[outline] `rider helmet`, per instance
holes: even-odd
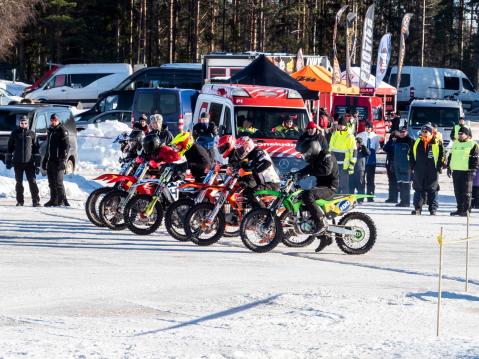
[[[189,132],[182,132],[184,133],[180,133],[174,137],[169,146],[176,147],[180,155],[183,155],[190,149],[194,142],[193,138]]]
[[[224,159],[228,158],[230,154],[234,151],[236,142],[235,138],[231,135],[225,135],[221,137],[220,136],[218,143],[218,150],[220,154],[221,154]]]
[[[320,142],[317,140],[313,140],[309,141],[302,141],[296,144],[296,150],[302,154],[303,158],[307,161],[317,156],[321,153],[322,149]]]
[[[161,142],[159,138],[156,134],[152,134],[145,136],[143,140],[143,150],[145,154],[149,156],[154,154],[157,153],[161,145]]]
[[[240,159],[244,159],[252,152],[255,147],[255,145],[253,141],[250,137],[246,136],[242,137],[241,137],[236,140],[235,149],[237,154]]]

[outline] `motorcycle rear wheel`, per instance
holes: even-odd
[[[194,204],[193,200],[186,198],[185,199],[181,199],[171,204],[167,209],[165,213],[165,226],[168,233],[174,238],[179,241],[190,241],[185,231],[185,226],[184,222],[186,215],[191,208]]]
[[[122,230],[126,228],[126,224],[123,217],[123,212],[121,208],[125,200],[128,195],[127,192],[119,190],[112,190],[104,196],[100,203],[99,211],[99,215],[104,225],[110,229],[115,230]]]
[[[309,246],[317,237],[314,236],[297,235],[294,229],[294,215],[291,211],[284,211],[280,218],[280,222],[282,223],[283,231],[283,235],[281,240],[284,245],[288,247],[297,248]],[[287,218],[292,216],[293,218]]]
[[[374,222],[367,214],[359,212],[349,212],[339,220],[338,225],[351,226],[355,228],[355,235],[344,235],[336,234],[335,237],[337,245],[345,254],[356,255],[367,253],[374,246],[377,236],[377,231]]]
[[[100,227],[104,227],[105,226],[102,221],[98,213],[99,209],[99,205],[103,197],[108,193],[113,190],[111,187],[102,187],[98,188],[91,192],[86,201],[85,206],[85,210],[87,217],[93,225]]]

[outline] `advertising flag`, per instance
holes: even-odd
[[[352,40],[354,37],[354,20],[357,14],[353,12],[349,12],[347,16],[346,35],[346,83],[348,88],[351,87],[351,66],[352,44]]]
[[[379,87],[385,75],[390,61],[391,53],[391,33],[386,33],[388,34],[383,35],[380,41],[377,58],[375,88]]]
[[[409,33],[409,29],[410,19],[414,15],[410,13],[406,13],[403,18],[402,21],[400,37],[400,44],[398,64],[398,68],[397,81],[396,88],[399,88],[401,77],[402,68],[404,63],[405,53],[405,39],[408,37]]]
[[[338,11],[336,15],[335,24],[333,34],[333,69],[332,82],[333,84],[338,83],[340,83],[341,79],[341,72],[339,62],[337,58],[337,49],[336,45],[337,29],[338,24],[340,20],[341,16],[348,6],[349,5],[343,5]]]
[[[360,75],[359,84],[360,88],[367,87],[367,83],[369,79],[371,71],[371,67],[373,58],[373,41],[374,19],[374,5],[370,5],[368,9],[365,16],[364,23],[362,40],[361,51],[361,58]]]

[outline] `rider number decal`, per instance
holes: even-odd
[[[344,200],[346,201],[343,201],[339,202],[337,206],[338,206],[339,209],[343,212],[349,209],[351,204],[349,203],[351,202]]]

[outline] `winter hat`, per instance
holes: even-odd
[[[431,124],[426,124],[422,126],[421,131],[427,131],[432,134],[433,132],[433,128]]]
[[[405,131],[409,131],[408,130],[407,126],[402,126],[400,129],[401,132]]]
[[[316,123],[314,121],[310,121],[310,123],[309,121],[306,127],[307,130],[312,129],[316,129],[317,127]]]
[[[158,114],[155,114],[150,116],[150,122],[149,120],[150,127],[152,123],[155,122],[157,125],[158,130],[160,130],[162,129],[163,119],[162,115]]]
[[[29,123],[29,119],[28,116],[24,115],[23,114],[20,118],[20,121],[19,122],[25,121]]]
[[[467,136],[472,138],[472,131],[468,128],[464,126],[461,126],[458,131],[459,135],[461,133],[468,135]]]

